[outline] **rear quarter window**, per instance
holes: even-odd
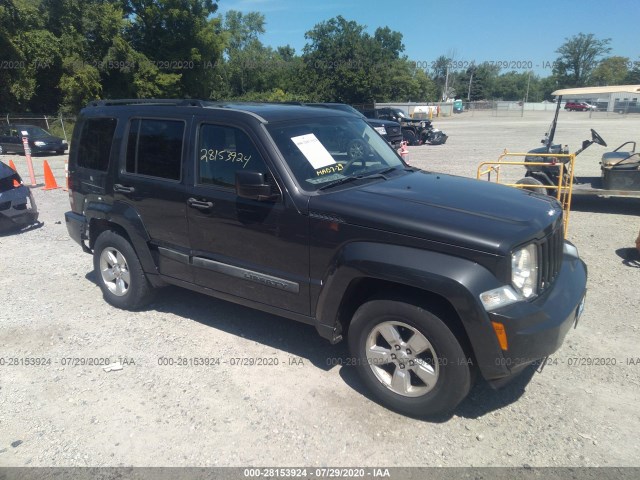
[[[111,150],[114,134],[117,122],[115,118],[92,118],[86,119],[83,124],[78,145],[77,164],[80,167],[101,171],[105,171],[108,169]]]
[[[141,175],[149,176],[171,180],[180,180],[181,172],[183,141],[185,126],[185,122],[180,120],[146,119],[132,119],[129,131],[126,158],[126,172]]]

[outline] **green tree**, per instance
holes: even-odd
[[[613,56],[602,59],[592,73],[590,83],[593,85],[600,85],[604,86],[609,85],[617,85],[624,84],[625,80],[629,73],[629,57]]]
[[[450,75],[453,79],[455,89],[460,96],[465,98],[469,96],[471,101],[475,101],[489,99],[494,97],[494,86],[497,80],[500,69],[497,65],[486,62],[469,67],[466,71],[459,74]]]
[[[543,97],[540,91],[539,77],[530,72],[521,72],[511,71],[498,76],[495,79],[492,91],[492,98],[511,101],[542,101]]]
[[[633,67],[629,70],[624,82],[624,84],[640,84],[640,61],[633,62]]]
[[[597,66],[599,58],[611,51],[609,45],[612,39],[598,39],[592,34],[579,33],[578,35],[565,39],[565,42],[555,51],[560,55],[555,62],[553,72],[558,81],[562,87],[579,87],[587,85],[590,79],[592,73]]]
[[[180,83],[182,74],[161,72],[156,64],[152,62],[143,54],[134,50],[129,43],[120,36],[113,39],[113,42],[102,63],[104,92],[104,98],[144,98],[175,97],[180,95],[181,89]]]
[[[300,84],[302,61],[290,46],[279,47],[275,50],[262,44],[259,37],[264,31],[265,20],[262,14],[255,12],[243,13],[231,10],[221,19],[222,33],[226,41],[224,57],[215,68],[216,87],[213,94],[213,98],[233,98],[245,100],[256,100],[275,101],[279,99],[293,100],[300,97]]]
[[[449,57],[441,54],[433,63],[431,75],[435,83],[441,94],[442,99],[448,98],[453,92],[450,89],[453,71],[452,72],[451,65],[452,59]]]
[[[305,68],[306,90],[312,97],[320,101],[335,101],[347,103],[367,103],[403,99],[422,100],[433,93],[433,85],[425,74],[416,70],[415,65],[402,55],[404,47],[401,34],[386,27],[377,29],[372,36],[366,32],[366,27],[339,16],[318,24],[304,35],[308,41],[303,50],[303,59]]]
[[[224,46],[224,37],[221,33],[220,20],[212,15],[217,11],[217,3],[212,0],[128,0],[123,3],[130,22],[126,30],[125,38],[129,41],[134,50],[142,54],[156,65],[161,73],[180,75],[180,96],[209,98],[214,85],[213,68],[220,59]]]

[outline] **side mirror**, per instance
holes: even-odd
[[[253,171],[237,171],[235,174],[235,181],[236,193],[239,197],[249,199],[261,201],[274,201],[280,196],[277,194],[273,194],[271,185],[265,183],[264,176],[265,174]]]

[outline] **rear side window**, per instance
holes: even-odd
[[[115,118],[93,118],[85,120],[83,125],[79,142],[77,158],[77,166],[95,170],[106,171],[108,168],[113,138],[117,122]]]
[[[126,165],[126,172],[141,175],[157,177],[172,180],[180,180],[181,172],[183,139],[184,135],[185,122],[176,120],[144,119],[133,119],[130,126],[127,146]]]

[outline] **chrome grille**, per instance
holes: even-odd
[[[562,222],[559,222],[559,226],[539,244],[538,250],[539,254],[539,292],[545,291],[554,281],[558,275],[562,265],[563,255],[564,237],[563,233]]]

